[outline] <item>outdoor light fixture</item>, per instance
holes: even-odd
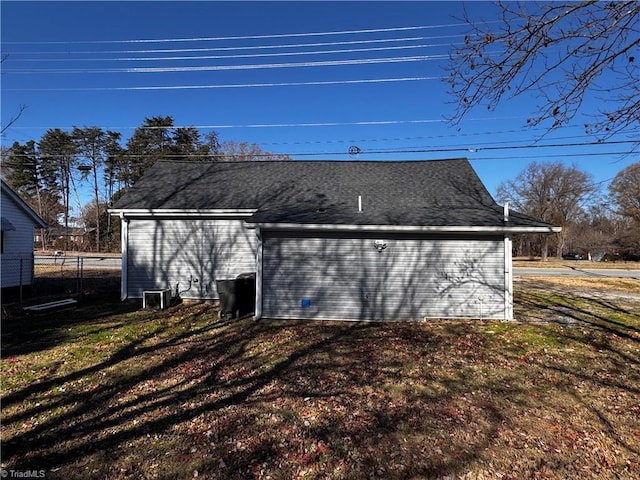
[[[384,249],[388,248],[387,247],[387,243],[385,241],[381,240],[375,240],[374,242],[374,246],[380,254]]]

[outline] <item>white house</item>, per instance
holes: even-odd
[[[1,288],[31,285],[33,281],[34,271],[34,228],[46,228],[46,223],[2,180],[1,185],[1,242],[0,246],[1,254]]]
[[[122,298],[140,298],[145,290],[169,289],[184,298],[217,299],[216,281],[248,273],[256,273],[255,318],[291,319],[420,320],[427,318],[513,318],[511,236],[516,233],[554,233],[561,229],[515,212],[509,212],[494,201],[466,159],[426,161],[291,161],[269,162],[200,162],[160,161],[118,201],[111,212],[122,219]]]

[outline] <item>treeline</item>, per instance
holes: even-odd
[[[146,118],[123,146],[121,133],[96,127],[74,128],[70,131],[50,129],[37,141],[17,142],[2,151],[2,178],[27,201],[52,228],[44,232],[43,246],[59,249],[75,249],[91,251],[120,251],[120,224],[108,215],[107,209],[157,161],[163,159],[178,159],[188,161],[290,160],[289,156],[265,152],[256,145],[243,142],[220,142],[216,131],[203,134],[195,127],[174,127],[172,116]],[[509,201],[511,209],[563,228],[558,235],[532,235],[516,236],[513,243],[516,255],[538,257],[576,255],[583,258],[640,259],[640,162],[636,162],[618,172],[604,191],[591,175],[575,166],[568,167],[560,162],[540,163],[533,162],[514,179],[498,185],[496,200],[501,203]],[[81,185],[92,189],[91,200],[80,206],[78,214],[73,218],[71,204],[79,204],[78,190]]]
[[[122,146],[122,133],[95,127],[75,127],[70,131],[48,129],[38,141],[30,140],[24,143],[15,142],[11,147],[2,151],[2,178],[26,200],[51,228],[43,234],[43,247],[97,251],[119,251],[119,222],[112,222],[107,210],[126,188],[132,185],[157,161],[163,159],[174,159],[196,161],[290,160],[289,156],[265,152],[255,144],[231,141],[220,143],[217,132],[201,133],[196,127],[175,127],[172,116],[147,117]],[[72,217],[72,204],[80,203],[78,192],[81,186],[91,185],[92,200],[79,207],[79,212]],[[78,235],[78,226],[82,227],[84,235]]]
[[[562,232],[556,235],[524,235],[515,237],[513,243],[516,256],[540,257],[544,260],[549,255],[579,259],[608,260],[640,260],[640,162],[636,162],[619,171],[609,183],[605,192],[600,185],[594,182],[591,175],[574,166],[567,167],[560,162],[541,163],[533,162],[514,179],[500,184],[497,193],[497,201],[502,202],[508,201],[513,209],[562,228]]]

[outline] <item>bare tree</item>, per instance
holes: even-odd
[[[105,131],[98,126],[80,128],[75,126],[71,134],[72,139],[76,146],[76,151],[79,160],[85,162],[77,167],[81,173],[82,179],[92,177],[94,195],[95,233],[96,237],[95,246],[97,252],[99,252],[101,247],[101,223],[100,192],[98,178],[101,171],[104,177],[104,166],[107,160],[108,154],[108,150],[110,146],[111,132]]]
[[[596,112],[583,112],[593,116],[594,121],[584,125],[587,133],[611,135],[631,126],[637,127],[640,116],[640,69],[637,49],[640,45],[640,1],[601,2],[588,0],[577,2],[501,2],[497,4],[501,12],[501,21],[488,23],[474,21],[465,13],[464,21],[469,25],[470,31],[465,37],[464,45],[451,53],[447,80],[457,105],[456,116],[451,120],[456,123],[477,106],[485,104],[493,110],[501,101],[521,95],[526,92],[536,92],[540,99],[537,110],[526,122],[530,125],[546,125],[551,129],[567,124],[583,109],[585,99],[592,95],[601,98],[603,107]]]
[[[290,155],[274,153],[262,150],[260,146],[254,143],[244,142],[238,142],[230,140],[220,144],[219,152],[215,156],[216,160],[223,161],[286,161],[291,160]]]
[[[624,229],[617,237],[618,250],[622,257],[631,260],[636,260],[640,259],[640,162],[636,162],[628,166],[619,172],[609,185],[609,191],[614,202],[617,207],[617,212],[624,223]]]
[[[560,162],[544,164],[533,162],[512,181],[503,182],[497,188],[497,199],[501,202],[509,201],[516,210],[555,225],[563,227],[562,232],[558,235],[557,256],[561,256],[566,239],[570,232],[570,224],[578,218],[596,190],[596,188],[590,175],[574,166],[568,168]],[[548,253],[548,236],[544,235],[541,253],[542,259],[546,260]]]
[[[623,216],[629,217],[640,222],[640,161],[628,166],[619,172],[609,185],[609,190],[618,207],[618,213]]]

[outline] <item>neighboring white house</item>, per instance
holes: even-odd
[[[0,275],[2,288],[32,285],[34,272],[34,228],[46,228],[46,223],[2,180],[1,185],[1,256]]]
[[[251,272],[256,274],[255,318],[374,320],[421,320],[425,318],[513,318],[511,235],[519,233],[554,233],[561,229],[497,205],[466,159],[427,161],[387,161],[159,162],[119,200],[110,212],[122,219],[122,298],[141,298],[146,290],[168,289],[184,298],[219,299],[215,282]]]

